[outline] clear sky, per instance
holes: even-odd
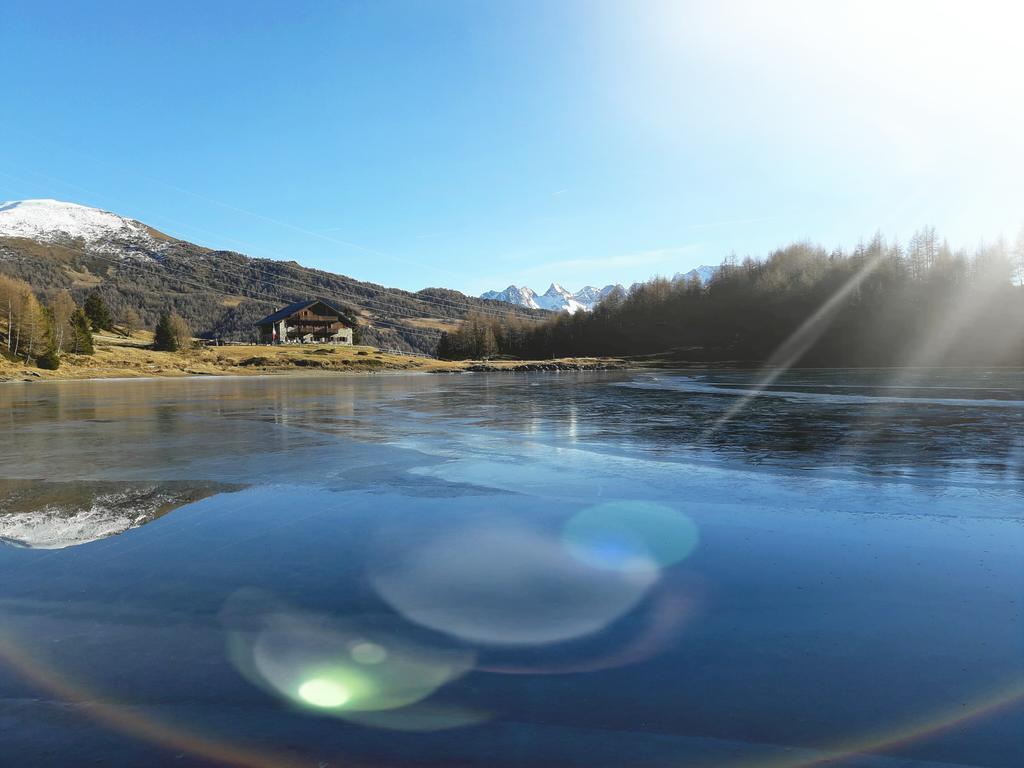
[[[530,0],[293,2],[64,2],[5,0],[0,24],[0,199],[55,198],[106,208],[204,245],[299,262],[410,290],[438,284],[473,293],[514,283],[543,291],[553,279],[569,288],[639,280],[718,262],[730,253],[759,256],[795,238],[849,246],[879,230],[905,240],[919,226],[933,224],[957,246],[1014,234],[1024,219],[1024,12],[1016,2],[848,2],[680,2]]]

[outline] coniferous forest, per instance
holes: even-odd
[[[801,242],[776,250],[763,260],[727,260],[708,284],[655,278],[611,295],[590,313],[562,314],[541,324],[471,314],[459,331],[442,338],[437,355],[448,359],[477,358],[505,355],[531,359],[573,356],[627,356],[662,355],[679,361],[772,363],[780,351],[792,353],[788,363],[807,366],[1024,365],[1024,233],[1011,247],[1001,240],[969,251],[952,249],[929,228],[917,233],[905,248],[878,236],[851,251],[833,250]]]

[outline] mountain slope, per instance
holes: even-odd
[[[172,310],[184,316],[199,335],[242,341],[254,340],[253,322],[277,308],[300,299],[320,296],[349,308],[358,319],[364,343],[408,351],[432,352],[442,330],[453,327],[467,312],[512,314],[540,318],[547,314],[530,308],[473,298],[448,289],[430,288],[413,293],[370,283],[289,262],[252,258],[233,251],[214,250],[166,235],[140,222],[94,208],[51,200],[31,200],[0,203],[0,272],[25,280],[43,297],[68,288],[80,303],[90,290],[100,290],[117,317],[129,307],[137,310],[151,327],[161,311]]]
[[[170,239],[140,223],[109,212],[72,203],[66,203],[49,199],[0,202],[0,236],[31,239],[43,243],[57,243],[69,240],[79,240],[94,248],[115,244],[134,243],[143,248],[158,249],[159,239],[165,241]]]

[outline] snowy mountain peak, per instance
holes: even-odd
[[[536,301],[542,309],[546,309],[554,311],[566,311],[572,314],[577,311],[586,309],[572,294],[560,285],[556,283],[552,283],[546,292],[541,296],[537,297]]]
[[[561,285],[553,282],[544,294],[539,295],[527,286],[521,288],[511,285],[503,291],[489,291],[481,294],[481,298],[502,301],[528,307],[573,313],[580,311],[590,311],[602,299],[615,289],[622,286],[610,285],[600,289],[593,286],[587,286],[575,293],[571,293]]]
[[[702,265],[683,273],[677,273],[673,278],[674,281],[688,281],[695,278],[701,285],[707,285],[719,271],[720,268],[706,265]]]
[[[598,288],[594,286],[586,286],[573,294],[574,298],[588,309],[592,309],[600,301],[610,294],[615,288],[622,289],[620,285],[610,284],[602,288]]]
[[[0,202],[0,237],[25,238],[48,243],[80,240],[91,246],[112,242],[131,242],[152,247],[157,244],[148,228],[138,222],[110,212],[73,203],[47,199]]]
[[[489,291],[482,294],[480,298],[501,301],[519,306],[535,309],[540,308],[536,301],[536,293],[527,287],[519,288],[514,285],[510,285],[503,291]]]

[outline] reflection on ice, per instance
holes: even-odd
[[[146,524],[182,506],[218,493],[236,490],[240,487],[210,482],[62,482],[19,480],[0,480],[0,542],[15,546],[42,549],[60,549],[100,540]]]
[[[418,624],[472,642],[491,645],[537,645],[584,637],[600,630],[636,606],[658,579],[656,565],[622,572],[596,568],[571,555],[559,539],[530,528],[504,523],[492,526],[469,528],[443,533],[409,551],[396,564],[379,567],[372,580],[380,596],[406,618]]]

